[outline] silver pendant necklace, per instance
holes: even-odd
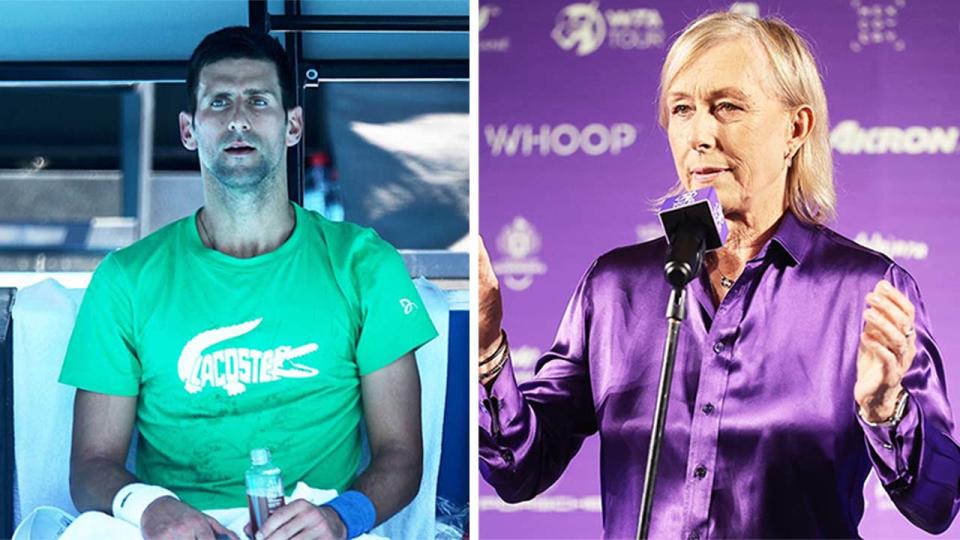
[[[721,286],[727,289],[730,289],[734,284],[734,280],[731,279],[720,273],[720,282]]]
[[[212,237],[209,233],[205,225],[204,215],[204,211],[205,210],[201,209],[198,218],[203,235],[206,239],[206,243],[209,245],[210,249],[217,251]]]

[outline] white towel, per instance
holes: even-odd
[[[416,278],[415,283],[439,336],[418,350],[416,354],[421,383],[421,404],[423,443],[423,474],[418,494],[410,504],[394,516],[376,528],[371,532],[389,538],[434,538],[436,523],[436,497],[440,463],[446,391],[449,332],[449,310],[446,292],[424,278]]]
[[[116,540],[141,540],[139,528],[127,522],[100,512],[85,512],[66,528],[58,540],[101,540],[105,538]],[[242,539],[247,538],[243,530],[249,520],[249,513],[247,507],[205,511],[211,516]],[[337,496],[336,490],[324,490],[312,488],[300,481],[287,502],[304,499],[316,505],[322,504]],[[382,537],[369,534],[358,537],[363,540],[375,540]]]
[[[20,512],[27,512],[40,505],[52,505],[77,514],[68,491],[69,462],[72,427],[74,388],[56,383],[84,290],[65,288],[51,278],[18,291],[13,308],[13,348],[14,430],[18,503],[13,522],[19,523]]]

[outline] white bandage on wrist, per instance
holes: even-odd
[[[145,510],[152,502],[161,497],[168,496],[180,500],[173,492],[159,486],[137,483],[131,483],[120,489],[114,498],[112,505],[113,517],[129,522],[139,528],[141,518]]]

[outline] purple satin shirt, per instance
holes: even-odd
[[[899,510],[915,524],[932,533],[947,529],[958,509],[960,449],[951,437],[953,419],[946,395],[942,361],[914,279],[892,261],[825,228],[806,226],[787,212],[773,237],[747,267],[719,306],[714,309],[705,272],[688,286],[687,317],[682,325],[653,508],[650,538],[819,537],[855,537],[863,512],[863,485],[872,466]],[[600,432],[604,537],[635,538],[666,326],[665,313],[669,290],[663,275],[664,238],[646,243],[617,249],[600,257],[585,274],[568,305],[552,348],[538,361],[536,378],[518,387],[509,361],[489,392],[481,386],[480,449],[482,475],[508,503],[531,499],[556,481],[588,435]],[[853,397],[858,345],[866,296],[881,278],[888,280],[916,305],[917,356],[902,382],[909,394],[906,416],[896,428],[870,427],[859,419]]]

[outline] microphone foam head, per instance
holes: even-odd
[[[685,192],[666,200],[658,213],[666,237],[669,242],[677,226],[682,222],[688,220],[694,220],[703,224],[707,230],[706,247],[707,251],[719,248],[724,244],[728,233],[727,226],[716,190],[712,187],[706,187],[699,190]]]

